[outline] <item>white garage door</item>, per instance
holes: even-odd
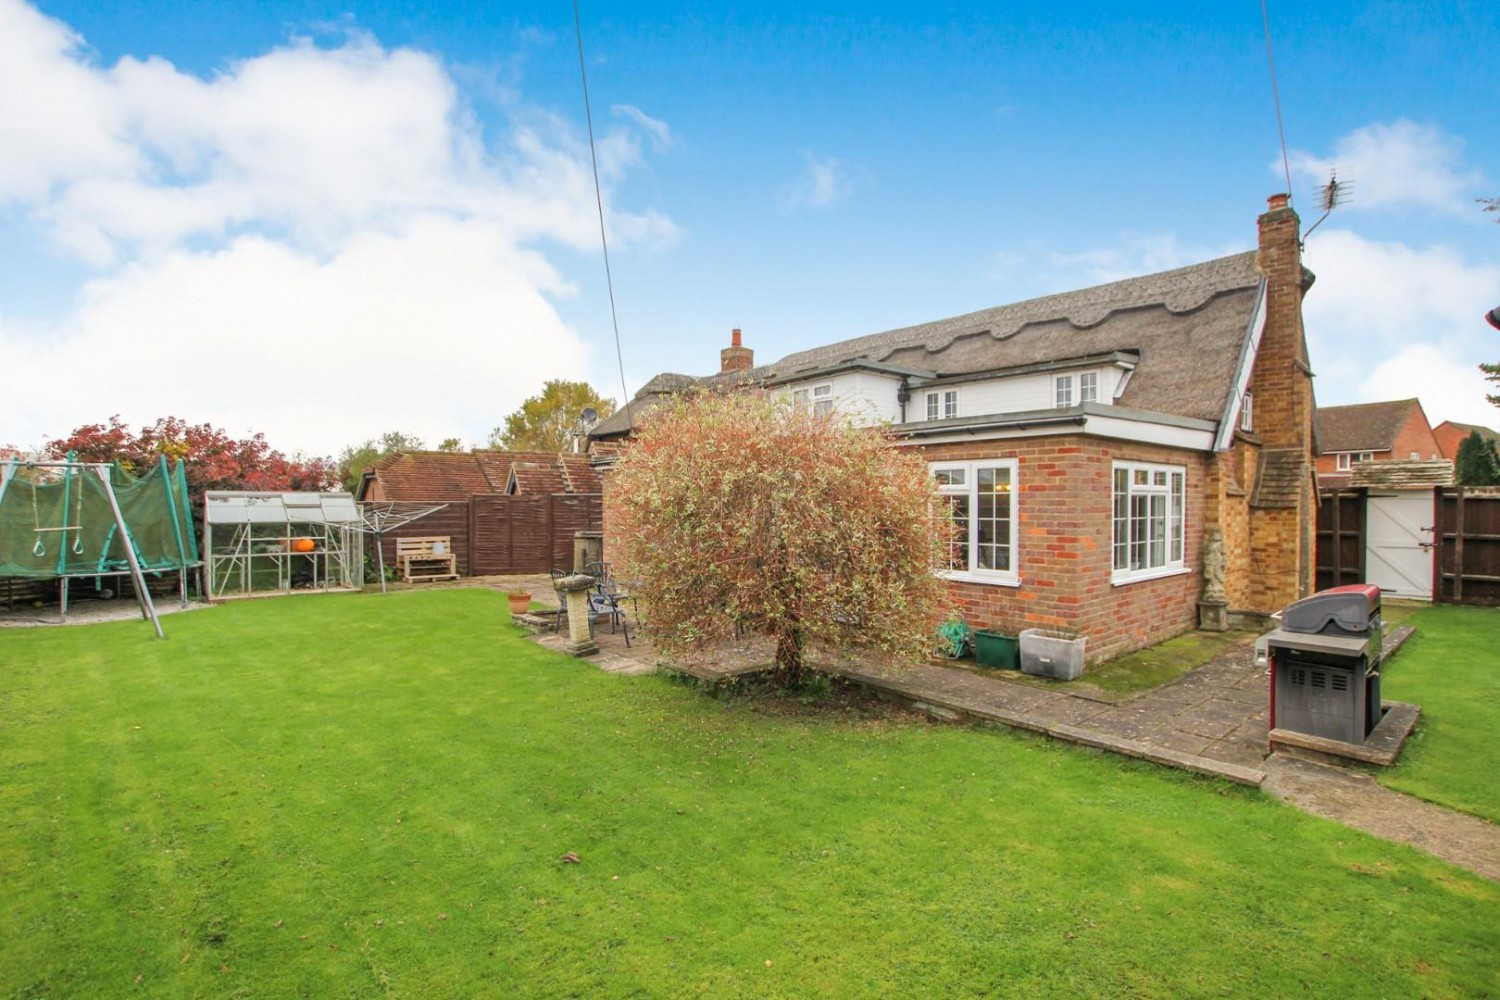
[[[1428,600],[1432,597],[1434,524],[1435,520],[1434,497],[1431,492],[1421,492],[1369,497],[1367,511],[1367,582],[1394,596]]]

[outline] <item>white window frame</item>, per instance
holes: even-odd
[[[813,385],[794,388],[792,392],[792,398],[794,405],[800,408],[806,408],[810,406],[815,416],[824,416],[832,411],[833,406],[832,383],[822,383]]]
[[[1253,404],[1254,400],[1253,393],[1247,391],[1243,394],[1240,415],[1240,430],[1246,432],[1253,432],[1254,425],[1253,418]]]
[[[1351,453],[1336,453],[1336,471],[1350,471],[1352,467],[1352,461],[1353,457]]]
[[[1054,376],[1054,403],[1057,408],[1066,408],[1074,405],[1074,383],[1072,374]]]
[[[1099,384],[1100,380],[1098,372],[1084,372],[1079,374],[1078,386],[1079,390],[1078,398],[1080,403],[1097,402],[1099,398]]]
[[[931,420],[956,418],[959,414],[959,393],[957,389],[927,391],[924,398],[926,419]]]
[[[939,567],[935,570],[938,576],[948,579],[1004,586],[1019,586],[1020,525],[1019,510],[1019,462],[1015,459],[981,459],[983,460],[929,463],[930,472],[935,478],[941,473],[961,473],[962,483],[937,485],[938,494],[947,497],[962,497],[966,499],[971,523],[980,509],[980,483],[982,470],[1002,470],[1007,474],[1009,503],[1006,515],[1007,539],[1004,545],[1008,569],[979,569],[981,541],[980,533],[970,529],[962,542],[967,569]]]
[[[1184,466],[1139,462],[1117,461],[1112,463],[1111,486],[1111,583],[1119,585],[1186,573],[1186,531],[1187,471]]]

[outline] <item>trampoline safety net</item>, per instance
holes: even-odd
[[[4,482],[0,484],[0,575],[36,579],[85,576],[129,571],[128,561],[105,486],[94,469],[45,470],[19,462],[4,468]],[[183,569],[200,562],[188,500],[185,470],[181,462],[169,469],[164,458],[138,479],[116,464],[111,471],[111,485],[143,572]]]

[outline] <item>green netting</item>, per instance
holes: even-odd
[[[105,486],[93,468],[30,469],[23,463],[10,468],[0,489],[0,577],[51,578],[127,571],[130,567]],[[199,563],[187,493],[186,477],[181,461],[169,470],[164,457],[146,475],[136,478],[117,465],[111,469],[111,484],[143,572],[175,570]],[[51,477],[39,482],[35,477],[45,473]]]

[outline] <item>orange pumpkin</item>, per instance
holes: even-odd
[[[315,541],[310,538],[298,538],[293,540],[292,547],[294,552],[303,553],[308,553],[314,551],[316,547]]]

